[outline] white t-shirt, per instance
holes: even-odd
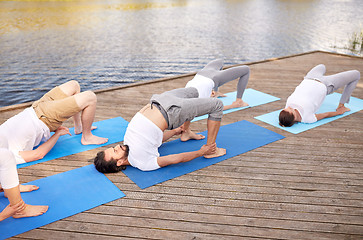
[[[50,131],[48,127],[38,118],[33,108],[30,107],[9,119],[0,126],[0,134],[6,136],[8,143],[8,148],[14,155],[16,159],[17,164],[25,163],[25,160],[20,156],[19,152],[33,150],[33,148],[43,142],[47,141],[50,137]]]
[[[205,77],[201,75],[196,74],[195,77],[186,84],[185,88],[189,87],[193,87],[197,89],[199,94],[199,98],[210,98],[212,91],[214,87],[214,83],[212,79]]]
[[[126,131],[124,138],[124,144],[129,145],[129,153],[128,160],[131,166],[135,167],[143,171],[149,171],[154,170],[160,168],[157,162],[157,159],[160,155],[157,149],[161,146],[163,137],[163,133],[160,128],[142,114],[138,112],[132,119],[129,124]]]
[[[286,104],[286,108],[290,107],[298,110],[302,118],[301,122],[306,123],[313,123],[317,121],[315,114],[317,112],[325,98],[327,93],[327,89],[325,85],[317,81],[309,79],[304,79],[295,89],[295,90],[288,98]]]

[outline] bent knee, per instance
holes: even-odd
[[[355,77],[355,79],[359,80],[360,78],[360,72],[357,70],[352,70]]]
[[[97,98],[95,93],[91,91],[84,91],[86,92],[82,92],[76,95],[75,96],[76,101],[78,106],[82,109],[83,109],[88,106],[93,105],[97,103]]]
[[[77,93],[81,92],[80,91],[80,86],[79,82],[75,80],[72,80],[66,83],[69,84],[73,90]]]
[[[87,99],[89,101],[93,103],[96,103],[97,102],[97,98],[96,94],[92,91],[88,91],[90,90],[83,92]]]
[[[212,120],[218,121],[222,121],[221,120],[223,116],[223,110],[224,106],[222,101],[221,100],[217,98],[213,98],[213,101],[215,101],[215,105],[208,118]]]

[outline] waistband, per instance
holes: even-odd
[[[316,78],[303,78],[306,80],[311,80],[316,81],[320,83],[324,84],[320,79]]]

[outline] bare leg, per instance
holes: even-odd
[[[66,95],[71,96],[75,95],[80,93],[80,86],[78,82],[74,80],[67,82],[59,86],[60,88]],[[82,129],[81,112],[78,113],[76,113],[73,117],[72,116],[74,124],[75,134],[79,134],[82,133]],[[92,130],[96,129],[98,127],[92,126],[91,129]]]
[[[106,143],[109,139],[96,136],[91,133],[93,120],[94,120],[95,113],[97,100],[96,96],[93,92],[89,91],[86,91],[75,95],[75,98],[78,105],[81,109],[83,109],[81,116],[82,130],[82,135],[81,142],[83,145],[96,144],[101,144]]]
[[[207,124],[208,132],[207,141],[207,145],[214,144],[216,140],[217,135],[220,127],[220,121],[216,121],[210,120],[208,118]],[[208,158],[212,158],[222,156],[226,154],[226,149],[220,148],[217,147],[216,152],[213,154],[206,155],[203,157]]]
[[[205,136],[203,135],[197,134],[192,131],[191,132],[190,125],[191,121],[188,121],[183,124],[183,126],[184,130],[181,135],[180,139],[182,140],[180,141],[187,141],[191,139],[200,140],[205,138]]]
[[[18,212],[17,212],[12,216],[15,218],[29,217],[36,216],[40,215],[44,213],[48,210],[48,206],[44,206],[38,205],[39,206],[30,205],[23,203]],[[10,204],[10,206],[14,206],[18,204],[23,201],[21,197],[20,192],[19,185],[16,187],[8,189],[4,189],[5,192],[8,197]]]

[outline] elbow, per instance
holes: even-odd
[[[38,151],[34,154],[33,161],[34,161],[42,159],[45,157],[46,153],[39,151]]]

